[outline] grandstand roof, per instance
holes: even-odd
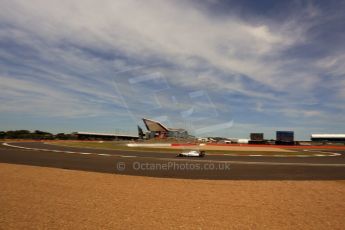
[[[185,129],[175,128],[169,128],[164,125],[158,121],[157,121],[150,119],[144,118],[142,119],[147,129],[147,130],[151,131],[160,132],[177,131],[182,132],[180,131],[185,131]]]
[[[311,138],[345,138],[345,134],[313,134],[312,133]]]

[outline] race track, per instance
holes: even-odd
[[[141,152],[133,151],[93,149],[89,148],[81,148],[69,147],[45,144],[41,142],[28,142],[24,143],[3,143],[0,148],[0,162],[4,163],[21,164],[57,168],[129,175],[134,175],[156,177],[194,179],[209,179],[256,180],[336,180],[345,179],[345,150],[320,150],[321,153],[330,152],[335,156],[325,156],[299,157],[258,157],[215,155],[208,155],[204,158],[176,158],[174,153]]]

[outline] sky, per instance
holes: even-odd
[[[178,1],[148,0],[144,1],[82,0],[34,0],[28,1],[0,0],[0,130],[28,129],[49,131],[54,133],[79,131],[128,133],[136,134],[138,124],[144,127],[141,118],[145,117],[157,120],[172,128],[185,128],[192,134],[198,136],[215,136],[248,138],[250,132],[264,132],[266,138],[274,138],[277,130],[294,130],[296,139],[309,140],[312,133],[345,133],[345,5],[345,1],[285,1],[263,0],[221,1],[214,0],[200,1],[194,0]]]

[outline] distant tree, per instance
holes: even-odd
[[[72,134],[59,133],[55,135],[55,139],[64,140],[73,140],[77,139],[77,136],[72,133]]]
[[[26,139],[45,140],[51,140],[55,139],[68,140],[73,140],[78,139],[76,135],[72,133],[72,134],[59,133],[55,135],[51,133],[39,130],[35,130],[34,132],[31,132],[27,130],[12,130],[8,131],[0,131],[0,139],[7,139],[5,138],[12,139]]]
[[[32,138],[34,139],[45,140],[54,139],[54,135],[48,132],[37,130],[35,130],[33,134],[32,132]]]
[[[7,131],[6,134],[6,138],[13,139],[26,139],[31,138],[31,134],[30,131],[26,130],[16,130],[14,131],[10,130],[12,131]]]
[[[64,140],[65,140],[69,139],[69,135],[67,133],[67,135],[64,133],[59,133],[55,135],[55,139]]]
[[[41,135],[53,135],[51,133],[43,131],[37,130],[36,131],[35,129],[34,134]]]

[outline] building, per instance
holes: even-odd
[[[263,141],[264,139],[264,134],[262,133],[251,133],[250,136],[250,140],[253,141]]]
[[[216,142],[218,141],[210,137],[199,137],[195,139],[199,142],[204,142],[202,143],[209,142]]]
[[[277,131],[276,134],[276,144],[279,145],[293,145],[294,143],[294,132],[292,131]]]
[[[312,134],[311,137],[311,141],[316,142],[324,142],[341,143],[345,143],[345,134]]]
[[[262,133],[250,133],[250,137],[249,144],[264,144],[267,142],[264,139],[264,134]]]
[[[227,138],[232,142],[230,143],[243,144],[248,144],[250,140],[249,139],[241,138]]]
[[[180,129],[173,128],[169,128],[164,125],[160,122],[145,118],[142,119],[148,132],[146,134],[146,139],[159,138],[161,139],[166,138],[188,138],[189,136],[188,132],[184,129],[178,128]]]
[[[110,140],[108,141],[115,140],[137,140],[138,138],[138,136],[122,134],[103,133],[85,132],[75,132],[71,134],[75,135],[79,140]]]

